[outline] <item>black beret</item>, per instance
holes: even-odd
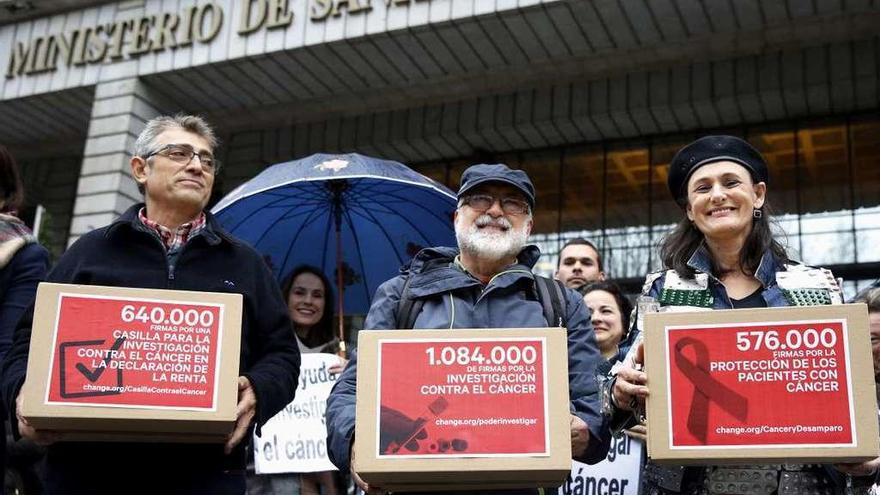
[[[737,137],[726,135],[710,135],[698,139],[680,149],[673,158],[670,164],[668,175],[668,187],[674,199],[681,205],[686,204],[687,195],[685,190],[688,180],[695,170],[704,165],[720,161],[730,161],[740,164],[748,170],[753,180],[756,184],[760,182],[769,183],[768,168],[766,163],[760,153],[746,141]]]

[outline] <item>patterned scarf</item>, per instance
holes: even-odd
[[[0,213],[0,268],[5,267],[16,253],[25,245],[37,241],[30,230],[21,220],[14,216],[7,214]]]

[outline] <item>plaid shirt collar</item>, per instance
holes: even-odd
[[[142,223],[156,233],[166,248],[168,252],[173,252],[183,247],[188,240],[196,236],[205,228],[206,222],[206,216],[202,211],[197,218],[191,222],[185,223],[181,225],[174,231],[147,218],[145,207],[142,207],[137,214]]]

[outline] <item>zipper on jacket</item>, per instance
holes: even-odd
[[[141,223],[139,222],[134,227],[135,230],[141,232],[154,240],[160,246],[161,252],[166,264],[167,281],[166,286],[167,289],[171,289],[175,278],[174,271],[175,266],[169,262],[167,248],[162,241],[157,235],[156,233]]]
[[[181,262],[185,252],[197,238],[204,235],[202,230],[194,236],[190,237],[184,245],[180,248],[175,256],[176,258],[176,263],[171,263],[166,253],[166,261],[168,265],[168,288],[172,288],[175,277],[175,272],[176,268]]]
[[[453,329],[454,327],[455,315],[455,307],[454,298],[452,293],[450,290],[449,295],[451,311],[449,329]]]
[[[489,290],[492,285],[493,281],[497,278],[505,274],[516,273],[520,273],[529,275],[534,276],[533,272],[529,270],[519,269],[514,269],[510,270],[505,270],[494,275],[483,287],[480,294],[477,299],[478,303]]]
[[[167,288],[171,289],[174,285],[175,278],[176,268],[180,263],[185,250],[186,250],[190,243],[194,239],[189,239],[177,252],[174,256],[174,263],[171,259],[167,254],[166,250],[166,256],[168,280]]]
[[[492,277],[490,279],[486,285],[487,287],[497,278],[505,274],[510,273],[521,273],[530,275],[534,276],[533,272],[529,270],[519,269],[515,269],[511,270],[505,270],[498,273]]]
[[[138,224],[134,226],[135,229],[140,231],[152,238],[158,243],[162,251],[166,264],[167,281],[166,286],[167,289],[172,289],[174,284],[176,264],[170,262],[167,248],[162,241],[153,230],[138,222]],[[187,241],[180,249],[176,255],[178,264],[184,252],[192,241],[203,233],[201,231],[194,236],[187,240]]]

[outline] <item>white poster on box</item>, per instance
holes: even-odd
[[[640,440],[633,439],[626,434],[619,437],[613,437],[606,459],[594,465],[588,465],[573,460],[571,473],[558,491],[562,495],[601,493],[624,495],[638,495],[644,443]]]
[[[339,375],[328,371],[330,367],[339,362],[339,357],[331,354],[303,354],[298,385],[294,401],[289,404],[262,427],[262,437],[253,436],[255,467],[257,474],[316,472],[337,470],[328,457],[326,439],[326,402],[330,392]]]

